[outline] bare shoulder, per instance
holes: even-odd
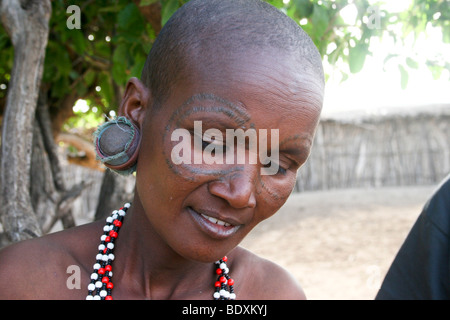
[[[83,226],[34,239],[23,241],[6,247],[0,250],[0,299],[68,299],[75,298],[78,293],[79,296],[81,290],[69,290],[67,284],[67,280],[70,276],[74,265],[80,273],[88,272],[83,261],[85,255],[82,249],[82,243],[89,232],[94,226]],[[77,243],[77,238],[82,240]]]
[[[306,296],[298,281],[287,270],[273,262],[258,256],[245,249],[239,247],[235,249],[236,251],[236,264],[230,272],[230,275],[233,276],[233,269],[237,272],[236,276],[236,284],[240,281],[242,282],[240,288],[236,287],[240,292],[236,292],[239,299],[260,300],[305,300]]]

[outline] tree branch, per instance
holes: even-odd
[[[35,1],[31,0],[4,0],[0,1],[1,19],[4,26],[11,38],[14,49],[14,62],[8,89],[8,94],[3,122],[2,135],[2,156],[0,170],[1,185],[0,190],[1,211],[0,216],[3,227],[10,241],[18,241],[41,235],[41,230],[31,204],[30,189],[30,171],[32,138],[34,118],[44,65],[45,50],[47,45],[49,30],[49,21],[51,13],[51,5],[50,0]]]

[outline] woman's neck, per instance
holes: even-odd
[[[116,243],[116,255],[114,266],[115,293],[119,295],[121,288],[134,295],[150,299],[180,299],[184,296],[203,294],[211,295],[215,279],[213,263],[204,263],[185,259],[172,249],[159,235],[154,229],[147,217],[138,197],[136,195],[134,201],[128,212]]]

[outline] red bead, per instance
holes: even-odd
[[[218,268],[216,270],[216,274],[218,275],[222,274],[222,269]]]
[[[109,236],[108,235],[105,239],[105,242],[110,242],[111,241],[111,237]]]
[[[225,256],[221,259],[225,262],[227,262],[228,259],[227,256]]]
[[[221,286],[221,282],[220,281],[216,281],[215,283],[215,287],[220,287]]]
[[[108,283],[109,282],[109,278],[106,276],[104,276],[101,281],[103,282],[101,283]]]
[[[102,275],[105,274],[105,269],[103,268],[99,268],[98,273],[98,274]]]
[[[103,254],[107,254],[106,253],[108,249],[106,247],[103,251]]]
[[[107,289],[113,289],[114,286],[112,282],[108,282],[106,286]]]
[[[228,284],[229,286],[233,286],[234,285],[234,281],[231,277],[229,280],[228,278]]]
[[[110,265],[106,265],[105,268],[105,270],[109,272],[112,271],[112,266]]]
[[[221,276],[219,280],[221,283],[226,283],[227,281],[226,277],[225,276]]]
[[[115,220],[113,223],[114,225],[120,228],[122,226],[122,222],[118,220]]]
[[[117,238],[118,234],[116,231],[112,230],[111,229],[110,234],[111,238]]]
[[[109,296],[109,295],[105,297],[105,300],[113,300],[112,296]]]

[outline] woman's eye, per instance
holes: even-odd
[[[284,168],[278,164],[278,169],[276,173],[276,175],[286,175],[287,171],[288,170]],[[271,168],[273,166],[274,162],[270,161],[266,164],[262,166],[266,168]]]
[[[207,146],[211,144],[211,142],[206,141],[202,140],[202,149],[205,150]]]
[[[209,141],[202,140],[202,150],[204,150],[209,146],[213,147],[211,151],[212,154],[215,154],[216,149],[222,149],[222,153],[223,155],[226,151],[226,145],[224,144],[220,141],[215,140]]]

